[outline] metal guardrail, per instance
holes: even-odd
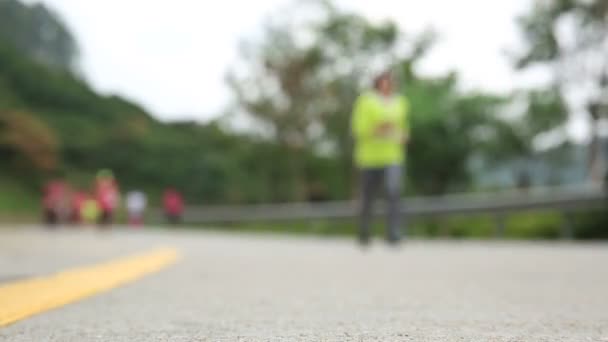
[[[567,213],[578,210],[589,209],[608,208],[608,195],[600,186],[584,186],[575,188],[533,189],[526,191],[511,191],[498,193],[448,195],[444,196],[403,198],[401,208],[402,212],[412,218],[430,217],[437,218],[455,215],[493,214],[499,217],[509,213],[534,210],[552,209]],[[339,201],[335,202],[309,203],[274,204],[235,206],[187,207],[182,220],[187,223],[204,223],[263,222],[298,220],[333,219],[352,218],[356,216],[358,207],[357,201]],[[376,214],[381,215],[384,211],[383,206],[378,206]]]

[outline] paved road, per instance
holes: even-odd
[[[62,231],[52,233],[33,228],[16,230],[0,229],[0,282],[49,273],[71,267],[99,262],[161,246],[176,246],[184,256],[180,262],[163,271],[132,284],[65,307],[36,316],[0,330],[0,341],[463,341],[608,341],[608,245],[468,242],[411,242],[398,251],[378,244],[364,253],[347,240],[322,240],[302,238],[226,235],[206,233],[153,231],[149,232],[115,231],[111,233]]]

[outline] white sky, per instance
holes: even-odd
[[[86,77],[96,89],[105,93],[117,93],[138,102],[162,120],[189,119],[205,120],[219,115],[229,100],[229,93],[224,81],[225,72],[237,58],[239,41],[252,35],[268,15],[277,13],[290,0],[229,0],[217,1],[181,0],[40,0],[59,12],[76,36],[82,50],[81,63]],[[533,0],[464,0],[460,1],[438,0],[341,0],[340,3],[365,15],[374,20],[393,19],[407,32],[419,32],[431,26],[439,33],[440,41],[421,68],[424,73],[434,74],[456,69],[461,75],[464,87],[501,91],[508,91],[518,86],[531,84],[539,80],[539,76],[525,77],[515,75],[505,51],[517,47],[519,40],[514,18],[526,10]]]

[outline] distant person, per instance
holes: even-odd
[[[383,186],[386,192],[388,203],[386,237],[390,244],[398,244],[401,238],[401,220],[400,206],[402,175],[402,167],[405,157],[405,146],[408,142],[410,137],[408,120],[409,102],[404,96],[395,93],[395,85],[392,75],[387,72],[378,76],[374,82],[374,89],[360,95],[355,103],[351,126],[355,142],[354,160],[361,173],[359,240],[362,245],[369,245],[371,236],[371,227],[373,219],[373,203],[378,192]]]
[[[83,208],[86,201],[90,199],[90,195],[83,191],[74,191],[71,197],[70,220],[71,224],[79,224],[83,223]]]
[[[81,222],[90,225],[94,224],[99,222],[100,214],[100,208],[97,200],[92,196],[88,195],[84,201],[81,210]]]
[[[138,227],[143,225],[144,221],[144,216],[145,210],[147,206],[147,197],[143,192],[139,191],[132,191],[127,194],[126,200],[126,204],[128,215],[129,224],[134,227]]]
[[[99,221],[100,225],[107,226],[113,222],[115,212],[118,207],[120,200],[120,194],[117,181],[115,179],[114,174],[109,170],[105,169],[98,172],[95,184],[95,195],[100,210]]]
[[[181,194],[173,188],[170,188],[165,191],[163,199],[163,205],[165,214],[167,218],[170,223],[175,224],[181,222],[184,206],[183,200]]]
[[[49,225],[55,225],[67,218],[69,210],[69,186],[63,180],[54,180],[47,183],[44,188],[42,201],[44,213],[44,222]]]

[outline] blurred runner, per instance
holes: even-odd
[[[99,214],[99,210],[96,199],[88,193],[84,191],[77,191],[72,194],[71,199],[71,215],[70,220],[72,224],[94,223],[97,219]]]
[[[98,172],[95,185],[95,194],[100,211],[99,222],[102,225],[108,225],[113,222],[115,211],[119,204],[120,198],[119,188],[112,171],[105,169]]]
[[[144,214],[147,204],[147,197],[143,192],[139,191],[132,191],[127,194],[126,201],[126,205],[128,213],[130,225],[136,227],[143,225]]]
[[[173,188],[168,188],[165,192],[163,199],[163,205],[166,217],[170,223],[175,224],[179,223],[181,221],[181,217],[183,213],[184,207],[183,200],[181,194]]]
[[[44,213],[44,223],[51,225],[56,225],[67,218],[69,211],[69,186],[64,181],[58,180],[54,180],[47,183],[44,188],[42,201]]]
[[[100,209],[97,200],[92,196],[88,195],[84,201],[81,210],[81,218],[83,223],[90,224],[94,224],[99,221],[100,213]]]
[[[385,187],[388,203],[386,238],[389,243],[396,244],[400,241],[401,233],[400,201],[401,193],[402,167],[405,157],[405,145],[409,139],[409,125],[408,120],[409,104],[406,98],[395,93],[395,86],[393,78],[388,71],[375,78],[374,89],[359,96],[354,106],[352,122],[352,131],[355,141],[355,162],[361,171],[361,206],[359,228],[359,240],[362,245],[366,245],[370,243],[371,226],[373,219],[373,203],[380,188]]]
[[[70,222],[73,224],[81,224],[83,220],[82,215],[82,211],[85,201],[88,199],[89,195],[82,191],[76,191],[72,193],[71,199],[70,218]]]

